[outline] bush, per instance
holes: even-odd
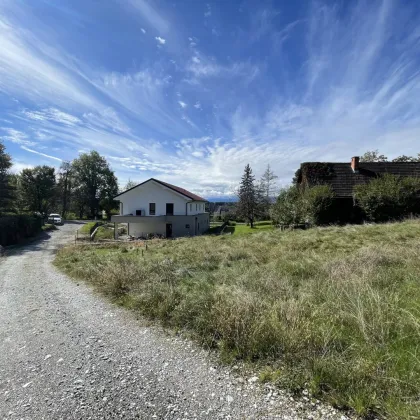
[[[5,246],[15,244],[23,239],[34,236],[40,232],[43,225],[42,218],[37,216],[23,215],[17,215],[15,216],[6,216],[0,217],[0,245]]]
[[[304,207],[306,212],[306,220],[315,225],[322,225],[330,223],[334,220],[334,216],[332,213],[332,206],[334,195],[333,191],[329,185],[320,185],[305,189],[304,196],[306,202]]]
[[[65,219],[68,220],[76,220],[78,219],[75,213],[73,212],[69,212],[65,214]]]
[[[389,174],[385,174],[379,178],[373,179],[370,183],[363,185],[359,185],[355,187],[355,197],[359,206],[360,206],[370,221],[381,222],[400,219],[408,215],[420,213],[418,194],[420,190],[420,179],[409,177],[400,177]]]
[[[275,223],[290,225],[300,224],[308,222],[315,225],[320,225],[329,223],[333,219],[332,210],[332,206],[334,194],[330,186],[326,185],[320,185],[309,188],[302,188],[298,186],[292,186],[281,191],[272,209],[272,217]]]
[[[276,202],[273,206],[271,215],[276,224],[290,225],[302,223],[305,221],[305,214],[303,210],[303,200],[302,193],[299,187],[295,186],[292,186],[288,188],[282,189],[278,197]]]

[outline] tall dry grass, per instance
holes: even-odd
[[[149,317],[161,320],[164,325],[189,330],[205,345],[219,348],[224,359],[242,358],[270,368],[265,370],[264,379],[272,379],[292,389],[309,386],[315,395],[324,397],[338,406],[351,408],[361,415],[385,415],[391,418],[419,418],[420,372],[420,222],[413,220],[395,224],[322,228],[305,231],[260,233],[244,237],[203,237],[153,243],[143,258],[140,251],[117,247],[98,249],[77,246],[64,249],[57,255],[57,265],[73,276],[87,280],[104,293]]]

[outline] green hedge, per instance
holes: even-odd
[[[42,218],[28,215],[15,215],[11,216],[4,216],[0,217],[0,245],[5,246],[15,244],[23,239],[34,236],[41,231],[43,223]]]

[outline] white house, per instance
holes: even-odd
[[[112,216],[111,220],[116,223],[128,223],[128,234],[137,237],[143,237],[150,234],[159,234],[168,238],[173,237],[192,236],[204,233],[209,227],[209,215],[205,210],[205,199],[182,188],[152,178],[118,195],[114,199],[120,201],[120,215]]]

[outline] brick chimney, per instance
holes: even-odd
[[[352,156],[351,163],[351,167],[353,171],[353,172],[357,173],[359,170],[359,164],[360,158],[357,156],[353,157]]]

